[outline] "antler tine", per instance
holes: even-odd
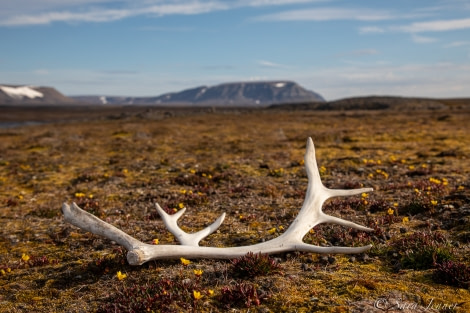
[[[185,212],[186,208],[184,208],[172,215],[168,214],[162,209],[158,203],[155,203],[155,206],[164,223],[167,228],[177,239],[181,245],[192,246],[199,246],[199,242],[206,237],[211,234],[219,228],[225,218],[225,212],[213,223],[199,232],[189,234],[185,232],[177,225],[177,221]]]
[[[319,224],[327,222],[333,223],[365,231],[372,231],[372,229],[335,217],[325,214],[322,210],[323,203],[328,199],[332,197],[354,195],[364,192],[368,192],[374,190],[371,188],[364,188],[348,190],[336,189],[329,189],[323,185],[318,168],[313,141],[309,136],[307,143],[306,152],[304,157],[306,170],[308,178],[308,184],[306,196],[302,207],[297,217],[285,233],[289,238],[293,238],[297,241],[301,241],[311,228]]]
[[[66,221],[82,229],[107,238],[114,241],[128,250],[131,250],[143,244],[142,242],[134,238],[117,228],[107,223],[93,215],[81,209],[74,203],[70,206],[63,202],[62,208],[62,212]]]

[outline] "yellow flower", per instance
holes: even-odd
[[[208,292],[211,297],[214,293],[214,290],[210,289],[209,288]]]
[[[160,239],[156,238],[152,240],[152,244],[157,245],[159,244],[159,240]]]
[[[190,173],[195,174],[196,172],[196,170],[192,169],[190,169]]]
[[[180,209],[184,208],[184,204],[183,203],[179,203],[178,206]]]
[[[2,268],[0,271],[1,275],[6,275],[6,273]]]
[[[409,218],[407,217],[403,217],[402,221],[404,224],[409,222]]]
[[[280,224],[279,229],[280,231],[284,230],[284,227],[281,225]]]
[[[93,199],[94,195],[93,197],[93,194],[89,194],[88,198],[89,196],[89,199]]]
[[[203,272],[203,270],[199,269],[194,269],[193,271],[196,276],[201,276]]]
[[[457,190],[462,191],[466,188],[465,187],[461,185],[459,185],[457,189]]]
[[[362,193],[361,196],[363,198],[367,198],[368,197],[368,193]]]
[[[431,200],[431,204],[434,206],[437,205],[438,201],[436,200]]]
[[[398,203],[394,202],[396,203],[393,203],[394,208],[395,207],[398,207]]]
[[[116,275],[119,280],[122,280],[126,278],[127,276],[126,274],[122,274],[121,271],[118,271]]]
[[[195,300],[199,300],[200,299],[203,297],[200,292],[199,292],[195,290],[193,290],[193,295]]]
[[[414,170],[415,168],[415,166],[413,165],[411,165],[407,168],[410,170]]]
[[[29,257],[28,255],[23,253],[21,258],[22,258],[23,261],[26,262],[30,259],[30,255]]]
[[[276,228],[270,228],[272,229],[268,230],[268,234],[274,234],[276,232]]]
[[[86,196],[85,193],[80,192],[76,192],[78,193],[75,193],[75,197],[78,198],[85,197]]]
[[[186,266],[187,264],[188,266],[191,262],[188,260],[184,258],[180,258],[181,263]]]
[[[387,212],[389,215],[393,215],[394,214],[394,210],[391,208],[389,208]]]

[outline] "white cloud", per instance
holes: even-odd
[[[362,56],[371,55],[375,55],[379,54],[379,51],[375,49],[361,49],[359,50],[349,51],[337,54],[336,56],[340,57],[347,56]]]
[[[360,27],[359,29],[359,33],[363,34],[372,33],[376,33],[376,34],[380,33],[384,33],[385,31],[385,29],[381,27],[373,26],[368,26],[364,27]]]
[[[415,22],[408,25],[396,27],[392,28],[399,31],[412,33],[427,32],[436,32],[466,29],[470,28],[470,18],[465,19],[440,20],[424,22]]]
[[[387,20],[393,19],[394,17],[390,12],[382,10],[364,9],[358,9],[336,8],[330,7],[332,8],[321,8],[285,11],[277,13],[259,16],[253,19],[257,21],[319,21],[342,20],[376,21]]]
[[[33,74],[38,75],[47,75],[49,74],[49,70],[45,69],[36,69],[38,70],[35,70],[34,69]]]
[[[338,99],[346,97],[372,95],[388,95],[441,98],[450,97],[468,97],[468,87],[470,80],[468,73],[470,69],[470,65],[465,65],[453,63],[442,63],[438,64],[423,64],[383,65],[377,64],[369,67],[361,66],[351,66],[312,70],[308,73],[300,74],[292,78],[308,89],[318,92],[328,100]]]
[[[272,62],[270,61],[263,60],[259,60],[258,63],[261,67],[270,68],[280,68],[285,69],[290,68],[289,66]]]
[[[254,6],[252,7],[261,6],[286,5],[299,4],[305,3],[320,2],[325,2],[329,0],[242,0],[238,2],[240,6]]]
[[[194,15],[237,8],[244,7],[280,6],[322,1],[323,0],[243,0],[233,1],[211,0],[201,0],[197,1],[191,0],[178,0],[174,1],[168,0],[122,0],[118,1],[108,0],[72,0],[68,1],[50,0],[3,0],[8,2],[2,4],[2,10],[0,12],[0,26],[11,26],[48,24],[56,22],[108,22],[136,16],[151,15],[159,16],[172,15]]]
[[[437,39],[435,38],[423,36],[418,35],[414,34],[412,34],[412,41],[416,43],[432,43],[437,41]]]
[[[470,41],[454,41],[456,42],[452,42],[444,46],[446,48],[461,47],[470,45]]]
[[[228,8],[226,5],[218,2],[185,2],[181,3],[176,3],[162,4],[143,7],[137,7],[133,6],[128,8],[118,9],[98,8],[94,7],[86,11],[75,12],[69,11],[55,11],[36,14],[24,15],[17,15],[0,21],[0,25],[8,26],[29,25],[35,25],[48,24],[56,22],[108,22],[136,16],[147,15],[154,15],[158,16],[171,15],[195,15],[220,10],[224,10]]]

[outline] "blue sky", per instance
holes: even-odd
[[[20,84],[52,86],[67,95],[93,94],[101,95],[153,96],[203,85],[214,85],[226,82],[258,80],[292,80],[330,100],[353,96],[372,95],[422,96],[431,97],[470,97],[470,0],[395,0],[391,1],[369,0],[348,1],[332,0],[175,0],[0,0],[0,84]]]

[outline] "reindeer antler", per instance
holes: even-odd
[[[249,246],[229,247],[222,248],[216,247],[199,247],[199,241],[214,232],[221,224],[225,217],[225,212],[212,224],[206,228],[196,233],[188,234],[178,227],[177,222],[184,212],[185,208],[170,216],[156,203],[156,208],[168,230],[177,238],[181,245],[152,245],[143,243],[93,215],[81,209],[74,203],[70,206],[64,202],[62,209],[65,220],[82,229],[105,237],[114,241],[128,250],[127,259],[130,265],[140,265],[150,260],[176,258],[182,257],[189,258],[235,258],[247,254],[248,252],[270,254],[291,251],[302,251],[320,253],[337,253],[350,254],[361,253],[370,249],[371,245],[360,247],[322,247],[305,243],[301,241],[309,230],[320,223],[333,223],[365,231],[372,231],[372,229],[335,217],[325,214],[322,210],[323,203],[330,198],[340,196],[349,196],[372,191],[372,188],[364,188],[348,190],[334,189],[327,188],[322,184],[316,161],[314,145],[312,139],[308,137],[305,159],[305,164],[309,181],[306,196],[302,207],[298,215],[286,231],[280,236],[268,241]]]

